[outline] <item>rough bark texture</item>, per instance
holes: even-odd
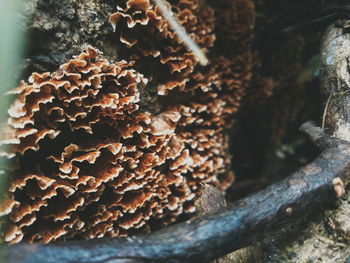
[[[113,11],[113,1],[98,1],[92,0],[84,1],[76,0],[52,1],[33,0],[29,1],[23,1],[23,10],[22,14],[27,19],[20,19],[27,22],[23,25],[23,29],[27,32],[26,61],[25,67],[26,71],[24,74],[27,78],[32,71],[51,71],[55,69],[73,55],[79,54],[83,50],[86,45],[91,44],[104,51],[104,56],[113,61],[117,61],[118,57],[118,50],[112,40],[112,34],[113,30],[108,21],[108,17]]]
[[[349,65],[350,52],[349,47],[350,43],[349,34],[349,21],[339,21],[327,29],[324,36],[321,53],[321,83],[323,92],[325,97],[328,98],[329,102],[326,108],[325,120],[326,128],[337,138],[349,141],[350,139],[350,114],[349,110],[350,106],[350,98],[349,94],[350,90],[350,78]]]
[[[262,260],[268,262],[346,262],[350,254],[350,249],[349,245],[350,241],[350,209],[349,200],[350,196],[348,192],[336,205],[328,208],[328,210],[314,216],[303,218],[299,223],[292,227],[288,227],[280,231],[272,237],[264,240],[261,244],[265,254]],[[341,20],[328,27],[324,34],[321,46],[321,88],[325,98],[325,101],[329,100],[328,105],[325,105],[326,109],[325,122],[325,129],[327,133],[333,134],[333,137],[349,141],[349,104],[350,100],[349,91],[350,86],[349,63],[349,43],[348,22]]]

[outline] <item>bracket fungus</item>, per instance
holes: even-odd
[[[250,49],[251,31],[253,24],[253,3],[249,0],[219,1],[217,10],[198,0],[192,1],[186,0],[170,1],[172,12],[193,39],[209,57],[209,66],[199,68],[197,59],[186,47],[180,37],[174,33],[156,5],[147,0],[118,1],[117,10],[109,19],[119,39],[124,60],[113,62],[102,58],[101,52],[90,46],[81,54],[61,65],[55,72],[33,73],[27,82],[22,81],[18,87],[8,93],[15,95],[15,100],[9,110],[8,126],[4,127],[1,155],[10,159],[9,165],[3,171],[10,174],[11,180],[6,198],[0,212],[4,220],[10,220],[2,240],[8,243],[16,243],[22,241],[46,243],[57,240],[117,237],[149,232],[172,223],[192,218],[196,210],[195,201],[199,198],[201,185],[207,182],[224,191],[233,181],[230,164],[227,130],[230,124],[231,115],[236,112],[250,76],[252,56]],[[169,102],[160,112],[152,113],[140,109],[140,89],[146,89],[151,77],[136,66],[151,57],[148,67],[154,64],[159,71],[157,96],[171,99],[171,92],[177,92],[187,99]],[[227,48],[227,41],[236,41],[234,50]]]

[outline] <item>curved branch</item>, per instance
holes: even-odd
[[[340,197],[343,192],[343,180],[348,181],[350,175],[346,172],[350,163],[350,143],[340,141],[332,144],[315,160],[287,178],[239,201],[224,210],[198,218],[190,222],[175,225],[154,233],[137,237],[118,239],[99,239],[83,241],[67,241],[63,243],[56,243],[47,245],[33,244],[22,244],[4,247],[0,251],[0,256],[5,262],[20,263],[35,263],[39,262],[56,263],[79,262],[86,263],[111,262],[206,262],[247,245],[271,231],[305,213],[309,214]],[[312,127],[308,123],[309,131]]]
[[[307,134],[314,143],[322,150],[326,149],[329,147],[333,146],[338,142],[330,136],[324,133],[322,129],[320,127],[316,127],[311,121],[304,123],[300,128],[300,130]]]

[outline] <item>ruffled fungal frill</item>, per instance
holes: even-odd
[[[140,1],[128,0],[119,2],[115,13],[110,16],[109,21],[115,30],[120,42],[128,48],[130,53],[138,56],[153,57],[155,62],[159,64],[162,69],[163,73],[160,80],[158,91],[158,95],[166,95],[168,91],[177,88],[185,89],[189,74],[193,72],[194,68],[198,63],[198,61],[192,52],[184,45],[183,40],[178,34],[174,32],[169,23],[163,16],[162,11],[149,0]],[[171,10],[173,14],[189,35],[200,47],[205,54],[208,50],[212,46],[215,40],[214,27],[214,10],[206,6],[202,6],[199,1],[180,0],[171,4]]]
[[[73,238],[84,238],[124,236],[135,233],[144,233],[176,221],[179,216],[190,218],[195,210],[195,200],[202,182],[213,183],[225,190],[230,180],[216,175],[226,173],[224,164],[229,164],[226,154],[227,141],[223,135],[211,129],[199,129],[187,132],[177,131],[179,127],[195,121],[190,120],[182,113],[186,111],[195,118],[195,111],[202,112],[205,108],[199,106],[194,110],[184,106],[172,107],[156,115],[138,111],[140,85],[146,85],[147,81],[143,75],[132,69],[132,63],[123,62],[111,63],[101,58],[98,50],[88,47],[85,52],[62,65],[56,72],[39,74],[34,72],[27,83],[22,81],[19,87],[9,93],[17,95],[9,111],[8,132],[3,134],[2,144],[6,145],[5,156],[10,157],[12,166],[4,171],[10,174],[11,180],[8,190],[8,199],[1,210],[1,215],[10,222],[4,237],[4,242],[15,243],[23,240],[31,242],[48,242]]]
[[[119,39],[126,50],[125,61],[112,62],[102,58],[100,51],[88,46],[86,51],[63,64],[55,72],[33,73],[27,82],[22,81],[18,87],[9,92],[16,98],[8,111],[9,117],[7,125],[2,128],[1,155],[10,159],[9,167],[3,170],[11,178],[5,202],[0,210],[1,218],[10,221],[2,239],[8,243],[16,243],[22,240],[30,242],[45,242],[82,238],[119,237],[152,231],[177,221],[193,217],[196,209],[195,203],[201,192],[201,184],[211,184],[222,190],[226,190],[233,180],[230,168],[229,140],[226,132],[232,113],[236,112],[250,76],[251,56],[249,43],[253,9],[250,0],[219,1],[226,9],[214,9],[199,1],[182,0],[171,2],[172,11],[196,43],[210,56],[210,48],[217,51],[214,40],[221,46],[232,38],[236,41],[234,50],[223,50],[219,55],[213,54],[209,67],[197,67],[198,61],[172,30],[156,6],[148,0],[127,0],[118,2],[117,11],[109,17]],[[149,87],[148,78],[155,80],[149,72],[140,73],[142,66],[159,69],[161,73],[156,80],[158,85],[157,92],[164,106],[160,111],[151,113],[140,108],[141,92]],[[215,22],[227,18],[227,12],[235,13],[235,19],[227,21],[223,29]],[[243,26],[241,30],[230,30],[227,37],[223,31],[227,27]],[[176,98],[187,97],[182,101]]]

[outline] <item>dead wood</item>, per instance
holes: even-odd
[[[349,193],[347,193],[343,199],[330,209],[318,214],[314,214],[301,224],[295,227],[282,230],[277,232],[263,244],[267,249],[266,253],[270,263],[271,262],[346,262],[350,254],[349,244],[350,238],[349,211]],[[321,44],[320,70],[321,90],[324,95],[324,102],[325,112],[323,121],[326,133],[331,135],[335,138],[349,141],[349,123],[350,119],[349,104],[350,100],[349,93],[350,89],[349,60],[350,55],[349,46],[349,24],[347,20],[339,20],[332,24],[325,30]],[[338,194],[343,194],[342,189]],[[321,140],[321,142],[327,142],[327,140]]]

